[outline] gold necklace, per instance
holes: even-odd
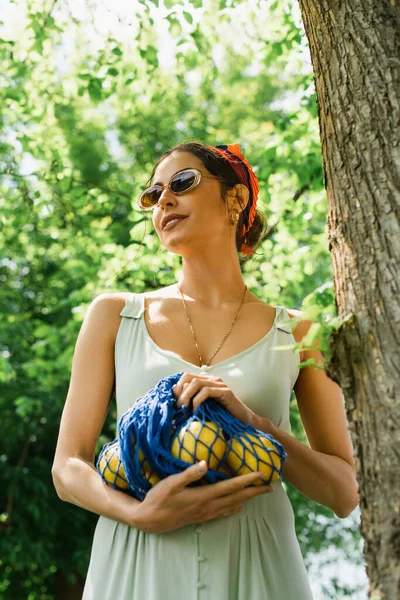
[[[237,318],[244,301],[245,296],[247,291],[247,286],[245,285],[244,293],[239,307],[229,329],[225,335],[222,341],[214,353],[208,361],[204,362],[201,355],[198,344],[194,329],[191,321],[189,315],[183,294],[178,284],[176,284],[181,296],[186,314],[191,332],[194,340],[198,355],[201,367],[204,365],[209,367],[212,360],[220,349],[231,331]]]

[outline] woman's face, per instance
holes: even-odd
[[[168,250],[183,255],[202,250],[205,246],[211,244],[214,248],[228,242],[229,237],[235,237],[233,229],[229,223],[227,204],[222,200],[219,180],[208,172],[201,160],[191,153],[185,152],[173,152],[158,165],[153,179],[154,183],[166,185],[175,173],[185,168],[195,168],[208,177],[201,179],[200,183],[193,189],[181,195],[175,195],[168,188],[164,188],[158,203],[153,211],[153,224],[164,247]],[[185,217],[164,227],[163,219],[170,214]]]

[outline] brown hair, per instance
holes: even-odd
[[[210,147],[198,142],[189,142],[177,145],[163,153],[155,165],[146,186],[150,185],[159,164],[168,156],[174,152],[187,152],[192,154],[201,160],[208,171],[213,175],[218,177],[221,182],[221,187],[222,197],[224,202],[228,191],[241,182],[237,174],[230,164],[229,160],[224,158],[220,153]],[[257,210],[255,216],[253,223],[247,234],[247,243],[252,249],[256,248],[262,239],[267,223],[266,217]],[[241,234],[243,224],[247,226],[248,210],[243,210],[240,215],[236,231],[236,247],[239,252],[243,242]],[[245,256],[240,260],[244,263],[249,256]]]

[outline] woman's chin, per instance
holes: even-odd
[[[181,256],[187,256],[191,255],[197,251],[202,252],[204,251],[204,240],[198,240],[197,244],[195,240],[176,236],[173,240],[171,235],[171,239],[169,239],[163,243],[164,248],[169,252],[177,254]]]

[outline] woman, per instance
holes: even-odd
[[[182,257],[182,274],[179,283],[145,294],[126,293],[101,294],[90,305],[76,343],[70,386],[62,418],[53,469],[54,483],[60,498],[101,515],[95,533],[83,600],[308,600],[313,598],[295,532],[292,507],[280,481],[270,486],[251,485],[261,476],[258,472],[199,487],[188,485],[204,476],[204,465],[198,464],[159,482],[142,503],[104,484],[93,465],[96,442],[106,417],[115,376],[118,418],[163,376],[184,372],[174,390],[178,406],[191,404],[194,410],[209,397],[218,399],[234,416],[275,437],[287,451],[283,475],[306,496],[331,508],[341,518],[348,516],[358,502],[353,454],[340,388],[319,369],[298,367],[299,362],[314,357],[317,365],[323,358],[319,351],[303,351],[300,356],[289,350],[276,351],[274,347],[302,340],[311,323],[300,320],[292,333],[290,317],[300,317],[300,312],[266,304],[247,290],[242,277],[238,253],[251,254],[262,232],[262,219],[256,208],[258,192],[257,178],[237,145],[210,147],[197,143],[182,144],[163,154],[152,172],[155,183],[140,196],[140,207],[151,210],[154,227],[164,248]],[[290,435],[289,398],[294,388],[310,448]]]

